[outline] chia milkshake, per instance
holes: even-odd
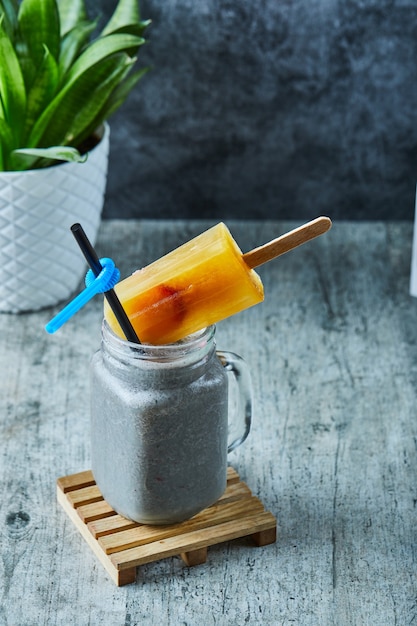
[[[226,363],[219,360],[215,348],[215,326],[210,327],[174,344],[162,346],[132,344],[119,338],[104,321],[101,350],[94,355],[91,365],[91,414],[92,468],[96,482],[106,500],[119,514],[138,522],[152,524],[172,524],[188,519],[217,500],[225,490],[226,482],[228,442],[228,377]],[[245,402],[245,431],[239,443],[246,437],[249,427],[247,402]],[[248,400],[248,388],[241,391]],[[228,353],[222,353],[224,362]]]

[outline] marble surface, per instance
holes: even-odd
[[[335,222],[330,233],[258,269],[266,288],[266,302],[217,325],[218,348],[239,352],[250,365],[254,384],[255,411],[251,433],[244,445],[230,455],[230,463],[278,521],[278,541],[259,549],[242,539],[210,548],[206,564],[189,569],[176,557],[140,567],[135,584],[117,588],[55,501],[55,480],[60,476],[90,468],[88,364],[99,343],[102,311],[99,297],[52,337],[43,328],[59,307],[30,314],[0,316],[0,626],[86,625],[139,626],[158,623],[170,626],[299,624],[304,626],[412,624],[417,618],[416,598],[417,354],[417,301],[408,295],[412,222],[384,223]],[[202,231],[211,222],[183,221],[120,221],[103,222],[97,246],[99,255],[115,258],[124,276]],[[299,224],[294,222],[232,222],[228,224],[244,252]]]

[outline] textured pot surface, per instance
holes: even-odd
[[[81,280],[85,267],[85,262],[70,231],[70,226],[76,222],[81,222],[87,235],[94,245],[100,223],[106,185],[110,129],[106,123],[102,140],[89,154],[86,163],[65,163],[43,169],[20,172],[0,172],[0,312],[20,312],[38,309],[55,304],[70,297]]]

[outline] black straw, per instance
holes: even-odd
[[[114,289],[112,289],[104,293],[104,294],[127,340],[134,343],[141,343]],[[103,268],[95,251],[85,232],[80,224],[76,223],[71,226],[71,231],[77,242],[87,262],[95,276],[99,275]]]

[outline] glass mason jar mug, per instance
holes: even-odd
[[[115,335],[104,320],[101,348],[93,357],[91,364],[91,438],[92,468],[95,480],[103,496],[116,512],[138,522],[152,524],[172,524],[188,519],[216,501],[226,489],[227,454],[243,442],[249,433],[252,407],[251,381],[248,367],[241,357],[229,352],[216,351],[214,325],[172,345],[131,344]]]

